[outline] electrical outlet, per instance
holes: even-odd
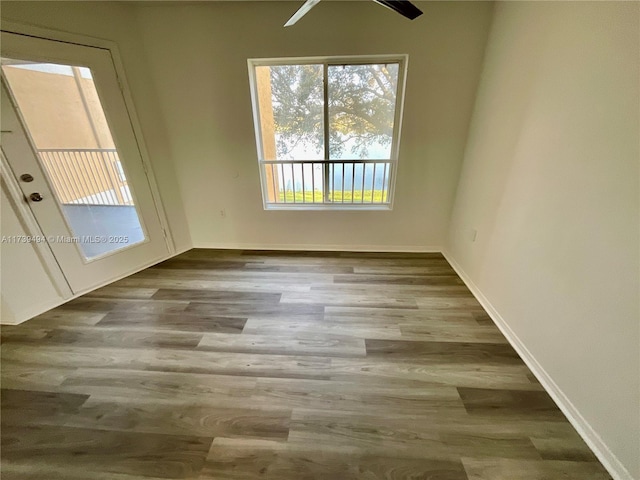
[[[220,216],[224,218],[225,216],[226,218],[226,209],[221,209],[220,212]]]

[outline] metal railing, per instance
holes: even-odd
[[[116,149],[40,149],[38,153],[42,163],[48,174],[60,202],[64,204],[107,205],[133,205],[133,200]]]
[[[276,160],[260,162],[265,181],[264,201],[269,205],[291,204],[303,204],[388,205],[390,201],[390,184],[393,162],[386,160],[373,160],[299,161]]]

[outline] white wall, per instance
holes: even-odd
[[[191,244],[187,222],[171,155],[170,140],[162,115],[157,106],[158,103],[153,80],[149,73],[132,7],[115,2],[9,2],[2,2],[2,25],[5,29],[7,21],[19,22],[113,41],[118,45],[136,112],[140,120],[143,136],[141,140],[146,146],[176,247],[178,251],[190,248]]]
[[[510,2],[497,4],[452,217],[448,253],[534,367],[589,439],[618,478],[640,478],[639,251],[639,23],[639,3],[581,2],[541,3]],[[477,230],[477,239],[472,242],[472,230]]]
[[[234,247],[411,250],[441,249],[445,238],[491,16],[491,3],[420,2],[425,14],[413,23],[372,2],[322,2],[294,27],[283,29],[283,24],[299,6],[296,2],[268,2],[141,3],[136,7],[150,72],[155,82],[195,247]],[[394,211],[379,212],[303,212],[263,211],[247,70],[247,58],[296,56],[380,54],[409,53],[409,61],[404,120]]]
[[[492,11],[489,2],[419,2],[425,14],[413,23],[371,2],[323,2],[296,26],[285,30],[282,26],[296,8],[291,2],[126,2],[3,2],[2,18],[113,40],[119,44],[136,107],[178,249],[196,246],[253,247],[413,249],[441,249],[445,238]],[[410,58],[395,207],[392,212],[265,212],[262,208],[246,61],[249,57],[363,54],[408,53]]]

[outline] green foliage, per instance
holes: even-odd
[[[354,141],[349,153],[358,158],[367,158],[369,146],[373,144],[389,145],[392,139],[396,89],[397,89],[397,65],[350,65],[329,67],[329,82],[330,151],[333,158],[339,157],[345,147],[345,143],[350,140]]]
[[[270,67],[273,112],[276,132],[280,135],[277,142],[277,158],[281,159],[288,158],[292,159],[290,153],[300,142],[316,146],[316,153],[322,152],[323,148],[323,69],[321,65],[284,65]]]
[[[329,158],[341,158],[348,143],[351,157],[365,159],[369,153],[368,148],[372,145],[390,145],[392,139],[398,72],[398,64],[369,64],[361,65],[328,66]],[[317,156],[324,157],[324,122],[323,65],[285,65],[270,67],[272,96],[275,128],[277,135],[277,158],[282,159],[293,159],[293,152],[299,144],[312,148]]]

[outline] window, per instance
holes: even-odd
[[[260,59],[249,60],[249,64],[257,147],[265,209],[323,209],[328,208],[391,209],[399,145],[400,123],[407,56],[350,58]]]

